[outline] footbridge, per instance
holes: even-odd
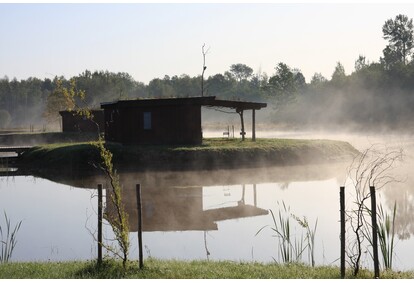
[[[19,156],[26,151],[31,148],[33,147],[31,146],[10,146],[4,147],[0,146],[0,152],[3,153],[15,153]]]

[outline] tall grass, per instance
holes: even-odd
[[[307,248],[308,250],[309,261],[312,266],[315,265],[314,255],[315,237],[317,225],[317,220],[313,229],[311,229],[306,217],[300,218],[290,212],[290,207],[286,207],[286,203],[282,202],[283,207],[279,210],[277,218],[271,209],[270,211],[273,222],[271,229],[275,234],[274,236],[278,238],[278,254],[283,263],[296,263],[301,262],[303,254]],[[295,230],[295,222],[291,222],[292,218],[303,228],[306,230],[306,236],[304,237],[302,232],[300,236],[294,234]],[[268,225],[261,228],[256,234],[257,235],[265,228],[270,226]]]
[[[394,241],[395,235],[395,227],[396,205],[396,201],[394,204],[393,211],[391,216],[383,210],[382,205],[378,206],[378,225],[377,223],[378,236],[383,262],[384,267],[387,271],[392,269],[392,264],[394,252],[395,245]]]
[[[392,268],[393,258],[395,254],[395,220],[397,207],[395,201],[394,205],[393,210],[391,215],[384,210],[381,204],[377,206],[377,234],[382,257],[383,268],[386,270],[391,270]],[[372,235],[370,232],[372,225],[368,225],[370,229],[364,229],[364,235],[367,239],[370,245],[373,246]],[[371,217],[372,210],[366,207],[367,214]],[[368,250],[369,254],[373,259],[373,253]]]
[[[21,226],[22,221],[18,222],[14,228],[15,229],[12,229],[11,222],[9,218],[7,216],[6,212],[4,212],[5,221],[6,227],[5,225],[4,231],[1,225],[0,226],[0,238],[1,248],[0,259],[0,263],[5,263],[9,261],[13,253],[15,247],[17,243],[17,234]]]
[[[305,215],[302,220],[301,218],[300,218],[293,214],[292,215],[292,216],[297,222],[302,227],[306,230],[306,234],[305,241],[307,242],[308,256],[309,261],[312,267],[316,266],[315,265],[315,258],[314,254],[315,250],[315,236],[318,222],[317,218],[314,226],[312,230],[307,219]]]

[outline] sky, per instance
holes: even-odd
[[[362,54],[371,62],[378,62],[387,43],[382,36],[382,27],[386,20],[402,13],[414,19],[414,3],[395,4],[391,3],[305,3],[238,4],[234,3],[164,3],[84,4],[78,3],[64,4],[46,3],[42,4],[28,3],[12,4],[0,3],[0,77],[23,79],[34,77],[42,79],[63,76],[67,78],[80,74],[86,70],[94,71],[127,72],[137,81],[148,83],[151,79],[184,74],[196,76],[201,74],[203,61],[202,52],[203,43],[208,48],[205,77],[228,71],[232,64],[240,63],[248,65],[257,73],[265,73],[270,76],[274,74],[276,65],[280,62],[302,71],[308,83],[316,72],[330,79],[337,62],[343,64],[348,75],[354,71],[354,61]]]

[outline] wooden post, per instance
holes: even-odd
[[[253,184],[254,199],[254,206],[257,207],[257,193],[256,184]]]
[[[341,186],[343,187],[340,187],[340,231],[341,229],[340,236],[341,245],[340,258],[340,264],[341,278],[344,279],[345,277],[345,187]]]
[[[142,239],[142,214],[141,195],[141,188],[140,184],[136,184],[136,195],[137,201],[138,221],[138,239],[139,259],[139,268],[142,269],[143,267],[143,258]]]
[[[379,278],[380,275],[379,270],[378,246],[377,233],[377,222],[376,201],[376,197],[375,188],[374,186],[370,186],[371,202],[371,210],[372,230],[373,251],[374,265],[374,278]]]
[[[242,187],[242,200],[241,200],[244,205],[245,203],[245,184],[243,184]]]
[[[102,227],[103,209],[103,200],[102,202],[103,196],[103,191],[102,184],[98,184],[98,264],[100,265],[102,262]]]
[[[255,109],[252,109],[252,141],[256,141],[256,136],[255,121]]]
[[[245,139],[245,131],[244,122],[243,113],[243,109],[240,110],[239,108],[237,111],[239,113],[241,120],[241,133],[240,133],[242,137],[242,141],[246,140]]]

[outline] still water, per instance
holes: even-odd
[[[290,212],[301,218],[306,217],[312,227],[317,223],[315,242],[315,259],[317,265],[339,265],[339,186],[344,184],[348,164],[331,164],[315,166],[295,166],[253,169],[183,172],[129,172],[120,174],[125,202],[131,228],[131,258],[137,258],[137,220],[135,184],[140,183],[142,187],[143,211],[143,232],[144,256],[166,259],[201,259],[268,262],[281,261],[278,251],[278,242],[272,230],[273,222],[270,210],[277,215],[283,208],[283,203],[290,208]],[[0,211],[5,211],[13,223],[23,220],[18,236],[18,242],[12,257],[12,261],[60,261],[94,259],[97,253],[95,240],[97,221],[97,194],[95,189],[98,183],[103,183],[105,188],[107,181],[101,176],[74,179],[69,176],[63,180],[51,180],[28,176],[0,177]],[[397,202],[396,230],[397,234],[394,263],[394,268],[400,270],[414,269],[412,252],[414,248],[414,223],[413,214],[414,204],[412,183],[409,177],[403,183],[381,190],[377,198],[387,210],[391,211],[393,204]],[[299,239],[306,232],[292,219],[293,235]],[[107,222],[103,231],[108,243],[114,236]],[[369,268],[371,261],[368,254],[363,254],[363,265]],[[308,255],[305,251],[301,261],[308,263]],[[352,201],[352,192],[347,192],[347,202]],[[404,173],[410,171],[410,164],[405,165]],[[0,225],[4,225],[4,218],[1,214]],[[363,142],[357,143],[356,147],[363,147]]]

